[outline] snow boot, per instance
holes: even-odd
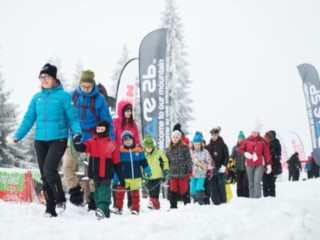
[[[131,214],[134,215],[139,215],[139,211],[135,210],[131,210]]]
[[[179,196],[178,192],[174,192],[170,191],[170,207],[171,209],[175,209],[177,208],[177,204]]]
[[[55,205],[51,206],[50,206],[47,205],[44,215],[44,217],[57,217],[58,215],[55,210]]]
[[[105,215],[101,209],[98,208],[95,210],[95,214],[98,220],[101,220],[105,218]]]
[[[54,201],[54,197],[53,192],[49,185],[45,182],[44,182],[43,186],[43,190],[46,202],[46,208],[44,216],[47,217],[57,217],[57,214],[55,210],[56,206],[55,202]]]
[[[182,195],[182,199],[184,203],[184,205],[186,205],[190,203],[191,203],[190,195],[189,192],[186,192],[186,193]]]
[[[193,203],[196,203],[197,202],[197,198],[195,194],[194,196],[192,193],[191,197],[193,201]]]
[[[196,197],[197,195],[197,201],[199,205],[204,205],[205,204],[204,199],[204,195],[205,197],[204,191],[198,191]]]
[[[56,206],[56,211],[58,215],[60,215],[65,212],[66,208],[66,203],[64,202],[60,202],[62,203],[57,203]]]
[[[83,206],[84,204],[83,195],[83,191],[82,193],[80,185],[78,185],[75,187],[70,189],[69,191],[70,197],[69,199],[71,203],[77,206]]]
[[[122,215],[122,209],[121,208],[113,207],[110,209],[110,213],[111,212],[115,214]]]
[[[150,198],[148,205],[148,208],[151,209],[159,210],[160,208],[160,203],[158,199],[154,198]]]

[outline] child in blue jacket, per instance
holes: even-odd
[[[131,209],[131,213],[138,216],[140,209],[140,195],[139,190],[141,186],[142,182],[142,176],[141,167],[142,167],[147,176],[151,178],[151,170],[145,157],[144,151],[140,146],[136,146],[133,135],[131,131],[124,131],[121,136],[123,144],[120,148],[120,159],[122,163],[124,172],[125,182],[125,187],[119,186],[117,187],[115,207],[111,209],[112,212],[118,214],[122,214],[123,202],[126,190],[127,188],[130,192],[132,202]]]

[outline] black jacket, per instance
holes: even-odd
[[[229,152],[228,148],[223,139],[219,136],[217,140],[213,142],[212,138],[209,143],[206,147],[206,148],[209,152],[212,158],[215,163],[216,169],[219,169],[223,164],[226,168],[229,160]]]

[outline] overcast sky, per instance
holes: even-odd
[[[263,126],[262,133],[271,129],[276,130],[287,144],[288,152],[292,152],[290,131],[294,131],[301,137],[307,156],[311,151],[311,140],[301,80],[296,67],[302,63],[310,63],[320,70],[320,0],[212,0],[175,0],[184,28],[185,43],[187,47],[190,77],[193,81],[191,95],[195,120],[191,124],[190,130],[193,134],[197,130],[203,131],[208,141],[210,129],[217,125],[222,127],[222,135],[230,148],[235,144],[239,130],[244,130],[246,135],[250,134],[254,121],[258,116]],[[67,78],[71,78],[74,71],[76,62],[80,59],[86,69],[92,69],[96,74],[97,81],[107,85],[121,55],[122,47],[127,44],[131,58],[138,57],[139,44],[147,33],[160,27],[161,23],[160,17],[165,5],[165,0],[70,0],[66,1],[30,0],[0,0],[0,62],[7,89],[12,91],[12,101],[19,104],[22,117],[33,94],[37,91],[39,86],[38,75],[41,68],[50,56],[55,55],[62,59],[63,65],[62,71]]]

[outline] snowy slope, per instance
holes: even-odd
[[[296,182],[288,182],[283,180],[277,183],[277,198],[246,199],[234,197],[231,203],[219,206],[200,206],[193,204],[185,206],[181,203],[176,210],[168,212],[169,204],[167,200],[161,199],[162,209],[158,211],[152,211],[146,208],[147,200],[142,198],[142,213],[138,216],[133,216],[126,208],[123,216],[112,215],[110,219],[100,221],[96,220],[94,214],[68,204],[66,212],[57,218],[43,218],[44,206],[35,204],[17,204],[0,201],[0,239],[77,239],[81,240],[98,239],[162,239],[197,239],[222,239],[226,240],[230,239],[261,240],[265,239],[280,240],[306,239],[311,240],[320,239],[320,179],[315,179]],[[232,192],[235,193],[235,185]]]

